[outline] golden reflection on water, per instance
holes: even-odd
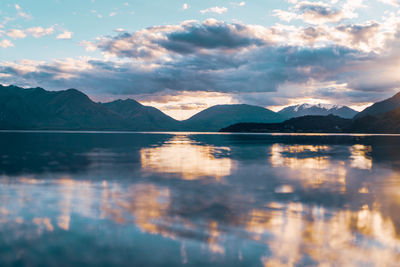
[[[71,213],[90,218],[111,220],[118,224],[135,225],[141,232],[157,235],[180,242],[180,251],[183,264],[190,261],[185,244],[189,233],[200,233],[201,241],[209,252],[223,257],[229,252],[227,240],[228,234],[251,240],[268,248],[260,260],[265,266],[294,266],[300,264],[305,255],[322,266],[353,266],[373,263],[377,266],[393,266],[400,261],[400,219],[398,213],[400,205],[400,176],[393,174],[382,177],[380,187],[371,188],[371,184],[362,184],[354,191],[369,197],[370,204],[355,205],[351,208],[300,203],[294,200],[280,201],[267,194],[265,199],[258,199],[257,206],[252,201],[252,192],[247,192],[246,183],[236,185],[241,189],[226,193],[233,199],[244,199],[239,208],[229,202],[229,198],[218,199],[219,205],[231,210],[229,218],[217,215],[201,216],[189,216],[207,207],[207,202],[200,195],[198,202],[199,207],[182,205],[180,195],[186,194],[173,186],[153,184],[149,182],[134,184],[105,181],[95,183],[88,181],[80,181],[67,177],[49,181],[24,177],[15,180],[0,180],[6,186],[18,183],[28,187],[16,189],[17,200],[21,206],[28,205],[33,198],[31,194],[33,188],[40,189],[46,182],[51,184],[49,191],[55,194],[56,215],[36,216],[28,221],[14,211],[7,208],[7,198],[0,197],[0,223],[7,223],[8,217],[14,215],[13,222],[20,224],[31,223],[37,227],[38,232],[53,232],[58,228],[65,231],[71,231]],[[271,146],[269,162],[272,168],[277,168],[291,173],[287,177],[301,182],[302,186],[313,188],[327,187],[331,195],[338,189],[340,193],[345,193],[350,168],[362,170],[372,170],[371,147],[362,145],[355,145],[349,148],[349,159],[334,160],[329,153],[333,147],[326,146],[275,144]],[[183,136],[176,136],[161,147],[144,148],[140,151],[142,168],[146,171],[181,175],[185,180],[192,180],[207,176],[214,177],[218,180],[231,174],[236,166],[235,161],[225,157],[217,158],[218,153],[230,153],[230,148],[200,145]],[[296,193],[294,184],[282,184],[272,192],[289,194]],[[183,206],[186,210],[178,210]]]
[[[161,187],[150,184],[139,184],[131,187],[124,193],[120,192],[110,193],[110,189],[108,184],[103,184],[103,199],[101,207],[102,213],[102,217],[112,219],[116,222],[122,224],[133,223],[143,232],[151,234],[157,234],[174,240],[178,240],[182,231],[190,232],[197,231],[202,231],[201,226],[181,217],[177,217],[170,213],[172,199],[168,188]],[[210,221],[205,229],[207,238],[204,240],[207,245],[210,252],[217,254],[224,254],[225,250],[221,242],[221,233],[218,228],[218,221]]]
[[[126,191],[118,187],[111,187],[105,182],[103,182],[102,203],[100,208],[102,213],[102,218],[109,218],[120,224],[134,223],[141,231],[153,234],[159,234],[165,237],[174,238],[175,236],[173,232],[169,232],[168,229],[172,224],[170,216],[169,218],[168,210],[170,206],[171,199],[169,189],[150,184],[140,184],[127,188]]]
[[[299,180],[303,185],[304,187],[317,188],[329,186],[335,186],[339,191],[344,192],[346,189],[346,180],[347,170],[344,161],[333,162],[326,154],[331,149],[327,146],[299,145],[289,145],[275,144],[271,146],[271,152],[270,160],[271,166],[276,168],[278,167],[295,172],[295,179]]]
[[[382,264],[377,266],[389,266],[400,259],[400,239],[396,232],[396,228],[391,218],[383,215],[377,204],[372,207],[365,205],[358,210],[336,210],[326,211],[323,207],[311,206],[296,202],[283,203],[272,202],[264,204],[267,209],[253,209],[230,222],[223,222],[227,224],[233,223],[238,227],[245,229],[251,239],[267,245],[273,256],[267,254],[261,259],[265,266],[293,266],[299,263],[304,255],[308,255],[323,266],[337,263],[341,266],[353,266],[355,262],[364,263],[373,262]],[[181,228],[194,231],[206,231],[208,238],[203,241],[208,245],[210,253],[225,255],[226,239],[219,229],[219,222],[211,218],[206,228],[202,229],[203,225],[182,217],[178,218],[170,213],[172,200],[171,193],[168,189],[148,184],[140,184],[129,189],[127,195],[122,194],[114,194],[115,200],[105,199],[105,203],[114,202],[118,204],[111,212],[106,210],[106,215],[111,215],[119,223],[128,223],[127,220],[120,221],[116,213],[127,219],[131,213],[134,218],[133,222],[144,232],[161,235],[165,237],[184,242],[175,226],[179,224]],[[355,242],[361,235],[363,240]],[[133,197],[127,199],[126,195]],[[119,212],[114,211],[119,208]]]
[[[371,146],[356,144],[350,148],[351,154],[351,164],[350,162],[351,167],[360,169],[364,169],[368,170],[372,169],[372,158],[368,155],[372,150]]]
[[[158,235],[181,242],[182,262],[188,262],[190,258],[185,251],[185,239],[181,232],[203,232],[207,236],[203,241],[212,254],[225,255],[227,246],[225,233],[221,231],[220,224],[233,225],[238,229],[243,229],[251,240],[266,245],[269,252],[262,256],[260,260],[265,266],[294,266],[301,263],[303,256],[307,255],[322,266],[329,266],[334,263],[340,266],[354,266],[365,263],[375,263],[379,266],[391,266],[400,260],[400,238],[396,230],[396,226],[392,218],[394,210],[382,214],[380,199],[376,199],[372,206],[364,205],[358,209],[329,209],[314,205],[308,205],[298,202],[273,202],[266,200],[263,208],[252,208],[251,203],[228,221],[215,218],[207,218],[203,224],[184,216],[180,216],[173,212],[173,194],[170,188],[149,183],[132,185],[125,187],[117,183],[111,183],[104,181],[95,187],[90,182],[73,180],[66,178],[54,182],[59,199],[58,203],[60,215],[55,220],[49,217],[34,217],[31,222],[37,226],[38,233],[55,231],[56,225],[65,230],[69,229],[71,207],[77,192],[86,192],[91,198],[98,194],[101,196],[100,207],[102,219],[111,219],[120,224],[135,224],[142,232]],[[394,184],[390,184],[382,189],[382,194],[389,194],[391,201],[384,206],[399,207],[400,201],[398,175],[391,178]],[[89,215],[85,213],[94,204],[90,201],[81,201],[77,212],[84,217]],[[41,185],[26,178],[21,180],[34,187]],[[2,217],[9,215],[10,211],[3,206],[0,210]],[[22,219],[18,216],[15,221],[22,223]]]
[[[72,201],[78,197],[80,206],[79,211],[80,214],[86,217],[94,217],[92,210],[93,202],[95,198],[92,196],[96,193],[93,192],[92,183],[89,181],[83,181],[75,180],[69,177],[62,177],[49,182],[42,179],[36,179],[29,177],[23,177],[15,179],[0,179],[0,184],[16,185],[15,184],[27,185],[29,187],[17,187],[16,193],[18,197],[17,202],[18,200],[19,205],[23,206],[35,201],[37,200],[31,196],[31,189],[48,184],[52,186],[49,192],[56,194],[56,198],[52,204],[57,206],[58,215],[54,219],[47,217],[34,217],[31,222],[38,227],[39,232],[43,232],[43,230],[53,231],[57,225],[58,228],[63,230],[68,231],[70,227],[71,215],[73,205]],[[13,219],[15,223],[20,224],[27,222],[21,217],[19,216]],[[3,206],[0,211],[3,215],[13,214],[16,211],[9,212]],[[5,223],[10,220],[5,216],[2,216],[0,223]],[[2,200],[0,195],[0,201]]]
[[[221,242],[221,233],[218,229],[218,222],[214,221],[211,221],[209,224],[208,229],[209,237],[207,241],[209,248],[209,249],[212,253],[219,254],[224,254],[225,252],[225,250],[223,246],[218,242]]]
[[[266,243],[273,256],[263,256],[263,262],[265,266],[293,266],[298,264],[303,255],[308,255],[321,266],[330,266],[334,263],[338,266],[355,266],[359,264],[375,263],[379,266],[392,266],[400,260],[400,241],[391,218],[384,218],[380,211],[364,205],[359,211],[342,210],[326,215],[324,209],[319,207],[308,207],[298,203],[288,203],[283,209],[272,211],[254,210],[249,213],[246,228],[249,233],[253,234],[252,238]],[[356,237],[362,233],[364,240],[356,242]],[[262,239],[263,234],[271,234],[275,237]]]
[[[227,157],[218,158],[216,155],[221,154],[226,154],[230,152],[230,147],[217,147],[209,145],[202,145],[190,140],[188,137],[179,135],[172,138],[171,140],[159,147],[143,148],[140,152],[142,169],[148,171],[157,173],[174,174],[180,175],[183,179],[190,180],[195,180],[204,177],[213,177],[218,181],[223,177],[230,175],[235,166],[235,162],[231,159]]]

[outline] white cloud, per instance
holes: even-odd
[[[246,5],[246,2],[242,1],[240,2],[231,2],[231,5],[235,7],[242,7]]]
[[[16,6],[14,6],[17,11],[17,12],[19,16],[24,18],[27,19],[31,19],[32,17],[31,15],[25,12],[23,12],[21,6],[17,4],[14,5]]]
[[[377,0],[380,2],[394,6],[399,7],[400,5],[400,1],[398,0]]]
[[[213,7],[206,9],[202,10],[199,12],[203,14],[208,13],[213,13],[222,14],[227,12],[229,10],[225,7],[221,7],[215,6],[217,7]]]
[[[24,38],[27,36],[23,30],[16,29],[12,29],[7,32],[7,34],[8,36],[15,39]]]
[[[287,10],[281,10],[279,9],[273,10],[273,15],[276,16],[282,20],[288,22],[295,19],[301,20],[307,23],[313,24],[313,25],[329,23],[338,23],[346,19],[353,19],[358,17],[357,9],[367,7],[363,4],[363,0],[348,0],[341,2],[341,5],[337,5],[337,1],[335,0],[329,3],[321,1],[317,1],[313,2],[309,1],[305,1],[289,0],[289,4],[290,3],[294,5]]]
[[[34,27],[28,28],[25,32],[30,35],[36,38],[39,38],[44,36],[53,34],[54,32],[54,27],[52,26],[47,28],[39,27]]]
[[[32,36],[36,38],[38,38],[53,34],[54,32],[54,26],[49,27],[45,28],[38,26],[40,27],[32,27],[24,30],[18,29],[11,29],[7,31],[6,35],[14,39],[26,38],[28,36]],[[0,31],[0,35],[1,35],[6,32]]]
[[[99,14],[97,10],[91,10],[90,12],[94,14],[99,18],[100,18],[104,17],[100,14]]]
[[[190,6],[186,3],[184,3],[182,7],[183,10],[187,10],[189,7]]]
[[[82,46],[84,46],[86,51],[91,52],[95,51],[97,48],[97,46],[91,42],[87,41],[83,41],[79,43]]]
[[[5,39],[5,40],[0,41],[0,47],[5,48],[12,47],[15,45],[10,41]]]
[[[108,15],[111,17],[115,16],[116,14],[117,16],[117,12],[112,12]]]
[[[60,39],[71,39],[73,34],[73,33],[68,31],[64,31],[64,32],[56,36],[58,37],[55,38]]]

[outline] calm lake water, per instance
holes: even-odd
[[[400,136],[299,136],[257,135],[106,133],[23,133],[1,132],[0,137],[0,266],[80,266],[85,265],[108,266],[282,266],[397,266],[400,261]]]

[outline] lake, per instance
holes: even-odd
[[[80,266],[85,265],[108,266],[348,266],[397,266],[400,261],[400,136],[344,135],[195,134],[191,133],[124,133],[0,132],[0,266]]]

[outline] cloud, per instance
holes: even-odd
[[[336,3],[327,3],[320,1],[316,2],[308,1],[288,1],[294,5],[288,10],[284,10],[276,9],[273,11],[273,15],[276,16],[282,20],[289,22],[294,19],[301,20],[308,23],[313,24],[337,23],[342,21],[345,19],[357,18],[358,14],[354,12],[357,8],[364,7],[362,3],[363,0],[348,0],[341,5],[343,6],[337,6]]]
[[[94,14],[99,18],[100,18],[104,17],[100,14],[99,14],[97,10],[91,10],[90,12]]]
[[[91,94],[138,95],[148,94],[154,96],[162,92],[217,92],[231,95],[243,101],[267,105],[287,104],[290,98],[305,98],[310,95],[323,99],[332,98],[349,101],[366,100],[368,95],[372,96],[400,89],[400,81],[398,67],[400,60],[400,23],[389,17],[385,21],[379,22],[372,21],[356,24],[289,26],[276,24],[272,27],[239,23],[228,23],[211,19],[202,22],[194,21],[186,21],[176,25],[155,26],[130,33],[126,32],[111,36],[105,36],[80,43],[88,49],[101,51],[106,57],[102,59],[89,58],[69,59],[47,62],[0,62],[0,69],[4,82],[20,85],[41,86],[51,89],[59,89],[73,87],[85,90]]]
[[[400,1],[398,0],[377,0],[380,2],[391,5],[397,7],[399,7],[400,5]]]
[[[19,80],[31,83],[39,81],[52,87],[63,87],[67,85],[79,88],[91,88],[98,91],[119,94],[133,94],[154,93],[166,90],[185,91],[204,91],[228,93],[263,92],[275,92],[281,86],[288,82],[295,83],[306,83],[313,79],[324,81],[343,79],[348,75],[342,71],[347,65],[353,65],[354,70],[369,58],[368,55],[361,54],[356,51],[338,47],[311,49],[295,47],[285,47],[266,46],[234,56],[230,54],[194,55],[176,60],[150,69],[140,65],[95,60],[77,61],[60,61],[49,64],[31,64],[33,70],[26,71],[28,64],[4,64],[0,72],[15,75]]]
[[[71,39],[73,34],[73,33],[69,31],[65,31],[63,32],[59,34],[58,34],[56,38],[59,39],[65,39],[63,40]]]
[[[374,38],[378,36],[381,25],[376,22],[369,22],[362,25],[358,24],[352,25],[342,25],[337,27],[336,29],[341,32],[347,35],[346,39],[350,42],[352,46],[360,49],[373,47],[375,46],[379,46]]]
[[[235,7],[242,7],[246,5],[246,2],[242,1],[240,2],[231,2],[230,4]]]
[[[39,27],[32,27],[25,30],[26,33],[36,38],[38,38],[53,34],[54,32],[54,27],[52,26],[47,28]]]
[[[24,30],[18,29],[11,29],[6,32],[7,36],[8,36],[15,39],[22,39],[27,37],[28,36],[32,36],[36,38],[40,38],[54,33],[54,26],[52,26],[47,28],[39,27],[32,27]]]
[[[194,21],[185,21],[179,25],[159,26],[146,29],[133,33],[123,33],[112,38],[102,38],[94,42],[86,43],[86,45],[95,46],[105,53],[119,57],[127,57],[135,59],[148,60],[157,59],[162,60],[166,60],[179,54],[186,54],[195,53],[201,50],[210,50],[215,49],[230,50],[262,45],[268,42],[268,29],[262,27],[235,23],[230,24],[212,19],[208,19],[201,23]]]
[[[89,52],[94,52],[97,48],[98,47],[91,42],[87,41],[81,41],[79,44],[84,47],[85,47],[85,50]]]
[[[16,29],[12,29],[7,31],[7,36],[8,36],[15,39],[25,38],[27,36],[23,30]]]
[[[23,11],[20,5],[16,4],[14,6],[17,11],[18,15],[19,16],[26,19],[30,19],[33,17],[29,14],[24,12]]]
[[[112,12],[108,15],[111,17],[115,16],[119,13],[115,12]]]
[[[5,39],[1,41],[0,42],[0,47],[4,48],[13,47],[14,45],[12,42],[6,39]]]
[[[182,7],[183,10],[187,10],[189,7],[190,6],[186,3],[184,3]]]
[[[221,7],[215,6],[216,7],[207,8],[209,9],[200,10],[200,13],[204,14],[209,13],[213,13],[222,14],[227,12],[228,10],[229,9],[225,7]]]

